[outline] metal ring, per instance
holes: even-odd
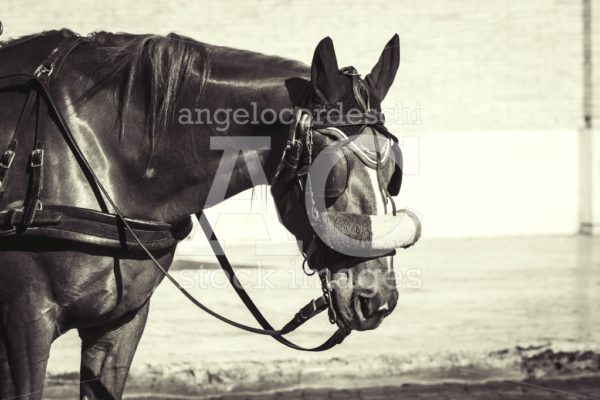
[[[304,258],[302,265],[303,272],[308,276],[313,276],[316,272],[316,271],[306,267],[307,265],[307,258]]]

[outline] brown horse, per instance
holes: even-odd
[[[205,109],[211,112],[222,109],[277,112],[297,106],[324,109],[341,101],[344,105],[356,107],[351,76],[339,71],[331,39],[326,38],[317,46],[311,66],[280,58],[200,43],[184,37],[98,33],[83,39],[63,60],[60,71],[53,71],[51,95],[87,160],[125,216],[176,225],[205,208],[260,183],[272,183],[287,145],[289,124],[279,120],[254,123],[232,121],[224,130],[219,125],[182,122],[183,110]],[[25,228],[7,240],[0,239],[0,398],[41,399],[48,356],[52,342],[68,330],[77,329],[82,340],[81,399],[121,399],[128,372],[147,319],[151,295],[165,276],[142,254],[125,251],[114,252],[93,245],[54,238],[18,236]],[[32,170],[29,149],[35,146],[33,134],[40,122],[45,125],[45,170],[40,205],[59,205],[113,212],[94,188],[51,112],[39,105],[37,118],[22,115],[29,91],[21,87],[0,88],[0,150],[8,146],[18,120],[26,129],[14,159],[0,199],[0,210],[20,210],[31,191]],[[310,253],[309,264],[313,269],[330,268],[333,273],[334,301],[338,325],[355,330],[373,329],[394,309],[398,296],[393,278],[390,252],[369,257],[341,256],[319,240],[317,245],[302,244],[302,252]],[[348,153],[345,158],[347,177],[337,195],[326,199],[326,209],[355,216],[383,214],[388,193],[373,182],[391,182],[395,161],[378,157],[376,173],[358,157]],[[0,76],[32,72],[65,39],[77,36],[63,29],[5,42],[0,48]],[[395,35],[364,82],[370,108],[378,110],[395,76],[399,63],[399,41]],[[268,140],[254,149],[259,165],[248,165],[241,151],[227,151],[227,138],[252,139],[260,136]],[[300,240],[307,241],[307,216],[284,213],[281,220]],[[166,269],[173,260],[176,243],[153,254]],[[380,283],[369,297],[361,295],[369,284],[361,281],[359,272],[369,270],[374,281]],[[347,135],[382,137],[381,133],[369,128],[358,131],[351,125],[338,130]],[[226,176],[216,173],[222,164],[232,165],[232,173]],[[252,176],[259,169],[263,171],[267,182],[257,182]],[[413,243],[417,239],[416,226],[411,234]],[[222,190],[223,196],[209,196]]]

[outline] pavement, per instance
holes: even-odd
[[[422,385],[410,384],[397,387],[389,386],[346,390],[340,389],[311,389],[277,392],[259,395],[238,394],[211,398],[213,400],[311,400],[339,399],[378,400],[398,399],[407,400],[427,399],[432,400],[534,400],[583,400],[600,399],[600,377],[569,380],[514,382],[507,381],[472,384],[453,383],[429,385]]]
[[[355,332],[341,345],[325,353],[299,353],[286,349],[271,339],[233,329],[201,313],[183,299],[177,290],[167,283],[160,286],[153,298],[148,324],[135,357],[125,395],[130,399],[205,399],[211,396],[231,396],[236,393],[270,393],[252,397],[240,395],[231,398],[290,398],[409,399],[586,398],[508,383],[537,380],[551,383],[542,385],[580,395],[600,397],[600,384],[595,381],[552,381],[600,375],[600,238],[574,237],[534,237],[424,241],[398,256],[395,268],[401,298],[396,309],[377,330],[366,332]],[[253,298],[274,325],[280,326],[309,299],[320,295],[319,282],[301,274],[301,261],[293,257],[253,255],[253,249],[246,248],[239,251],[251,265],[263,261],[280,267],[242,268],[238,269]],[[176,278],[193,294],[230,318],[249,324],[255,323],[227,285],[222,273],[209,264],[195,269],[189,266],[174,272]],[[81,342],[74,331],[62,337],[53,345],[46,383],[45,399],[77,398]],[[321,316],[303,326],[291,339],[311,346],[325,339],[332,329],[326,317]],[[483,384],[485,380],[504,381],[499,384]],[[442,382],[465,382],[462,386]]]
[[[460,383],[426,384],[407,384],[400,386],[385,386],[365,388],[349,389],[320,388],[316,389],[305,389],[257,394],[232,394],[208,398],[212,400],[333,400],[337,399],[378,400],[477,400],[600,400],[600,376],[584,378],[556,380],[514,382],[510,381],[499,381],[476,384]],[[127,399],[134,400],[188,400],[196,397],[162,397],[158,396],[140,397],[134,396]]]

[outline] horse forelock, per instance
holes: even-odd
[[[90,38],[91,43],[97,47],[103,60],[99,66],[95,85],[87,92],[87,96],[92,95],[111,82],[116,82],[119,102],[118,112],[120,127],[120,136],[125,135],[125,118],[133,96],[134,83],[141,77],[145,85],[148,107],[146,121],[147,130],[150,134],[151,148],[154,149],[161,136],[166,130],[176,111],[176,104],[184,84],[194,76],[197,93],[194,99],[194,105],[199,102],[206,83],[210,69],[206,46],[191,39],[173,34],[167,36],[115,34],[103,32],[96,32]],[[194,71],[200,71],[200,83]]]

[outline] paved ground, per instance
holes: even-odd
[[[522,400],[563,400],[600,399],[600,377],[571,380],[520,383],[506,382],[498,382],[482,384],[476,384],[406,385],[398,387],[384,387],[346,390],[318,389],[278,392],[266,395],[232,395],[213,398],[213,400],[296,400],[344,399],[375,400],[400,399],[405,400],[427,399],[432,400]]]
[[[208,394],[221,395],[235,391],[285,390],[289,388],[326,387],[346,388],[349,381],[355,387],[395,385],[425,381],[435,383],[461,380],[476,384],[485,376],[495,380],[556,379],[595,373],[600,379],[600,240],[583,237],[519,238],[425,241],[398,259],[399,278],[404,277],[401,299],[394,313],[375,331],[353,333],[341,346],[323,354],[301,354],[284,348],[271,339],[232,329],[198,312],[169,284],[161,285],[154,297],[149,322],[136,356],[126,391],[128,398],[143,398],[140,394],[150,393],[147,398],[160,399],[159,393],[171,393],[171,398],[202,399]],[[396,388],[343,391],[327,390],[292,391],[277,396],[293,398],[393,398],[466,399],[489,398],[559,398],[546,392],[520,389],[504,383],[499,389],[493,385],[468,386],[466,391],[454,386],[412,386]],[[280,325],[308,299],[318,294],[320,289],[291,278],[291,271],[301,273],[300,262],[294,264],[283,257],[277,269],[240,269],[247,282],[264,282],[260,278],[267,277],[274,286],[249,287],[252,295],[276,325]],[[77,398],[80,342],[74,331],[53,345],[45,398],[59,400]],[[248,323],[254,323],[229,288],[216,285],[225,280],[214,278],[217,269],[178,270],[175,275],[197,296],[232,318]],[[322,340],[332,329],[324,316],[305,325],[293,338],[308,346]],[[600,383],[559,383],[549,386],[577,393],[595,392],[600,400]],[[411,271],[417,271],[420,285],[412,286]]]
[[[303,354],[286,349],[274,340],[234,329],[198,311],[168,282],[160,286],[153,297],[149,321],[137,352],[128,384],[128,393],[147,390],[189,394],[222,393],[241,386],[248,391],[281,388],[335,385],[343,387],[345,380],[369,382],[360,386],[396,383],[450,381],[454,379],[479,380],[481,376],[465,372],[463,367],[488,373],[495,379],[516,380],[531,378],[552,379],[590,371],[588,364],[593,364],[600,375],[600,363],[575,353],[589,351],[600,355],[600,240],[586,237],[532,237],[512,238],[424,241],[398,257],[395,269],[400,290],[400,300],[396,309],[377,330],[366,332],[355,332],[340,346],[326,353]],[[300,266],[301,260],[290,257],[252,255],[254,249],[242,248],[248,264],[277,261],[278,268],[240,268],[240,277],[263,312],[276,325],[281,326],[309,299],[320,295],[318,279],[304,277]],[[196,296],[229,317],[250,324],[255,324],[246,309],[225,282],[221,271],[209,267],[175,271],[175,277]],[[53,344],[48,376],[59,379],[77,376],[81,347],[76,331],[72,331]],[[292,338],[300,344],[313,345],[325,339],[333,329],[323,314],[302,327]],[[544,355],[548,350],[554,352],[552,357]]]

